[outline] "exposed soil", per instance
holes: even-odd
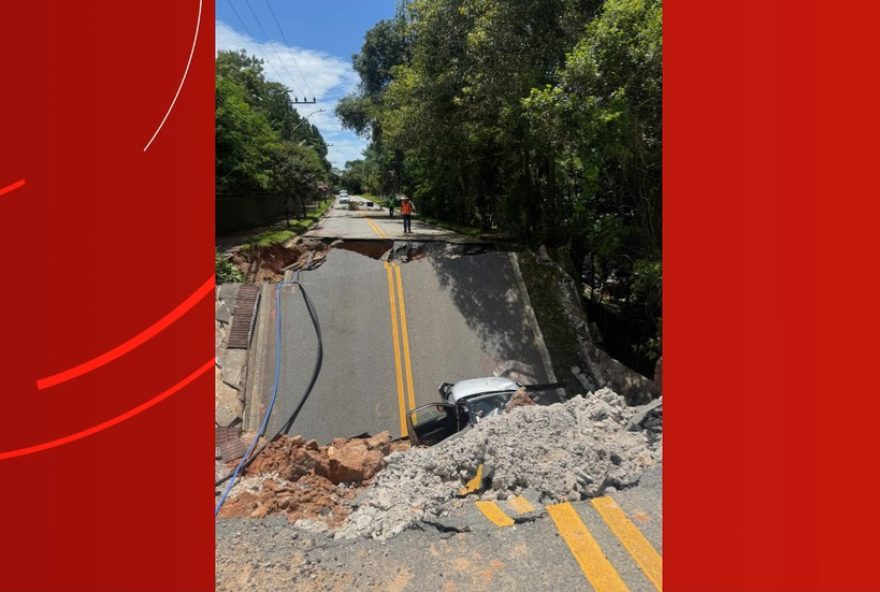
[[[245,283],[259,284],[265,282],[277,282],[282,280],[286,270],[313,269],[321,265],[325,259],[330,247],[321,241],[304,241],[300,238],[288,243],[262,247],[248,247],[239,249],[231,253],[230,261],[245,274]]]
[[[336,528],[350,515],[352,501],[385,464],[386,455],[409,448],[407,442],[393,441],[387,431],[368,438],[335,439],[329,446],[319,446],[315,440],[307,441],[298,436],[284,436],[271,443],[247,469],[245,475],[232,491],[232,495],[219,513],[222,518],[260,518],[273,514],[285,515],[290,522],[307,520],[318,526]],[[227,464],[227,471],[234,470],[235,462]]]

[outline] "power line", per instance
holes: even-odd
[[[231,1],[232,0],[227,0],[227,3],[235,14],[248,36],[255,41],[255,52],[259,51],[259,43],[250,31],[239,13]],[[278,81],[284,80],[285,77],[281,75],[271,62],[267,59],[265,55],[260,52],[264,62],[271,67],[280,80]],[[291,90],[296,91],[296,90],[291,83]]]
[[[270,38],[260,19],[256,14],[251,4],[250,0],[244,0],[254,20],[266,39],[267,43],[277,58],[281,66],[284,70],[288,77],[292,80],[295,78],[289,70],[285,61],[279,53],[274,43],[272,43]]]
[[[292,46],[287,39],[276,15],[269,1],[270,0],[264,0],[268,8],[285,43],[288,47],[292,47]],[[295,56],[293,54],[294,64],[302,77],[307,89],[312,96],[317,97],[310,86],[307,79],[303,73]]]

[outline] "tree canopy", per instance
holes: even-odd
[[[422,212],[456,223],[498,230],[558,249],[585,284],[585,293],[598,302],[613,305],[623,316],[642,319],[654,332],[633,347],[651,358],[659,354],[661,223],[661,121],[662,49],[660,0],[403,0],[394,19],[381,21],[367,33],[362,50],[352,61],[361,81],[357,91],[340,102],[337,111],[344,125],[372,141],[363,161],[357,165],[361,178],[381,193],[402,191],[415,197]]]
[[[218,192],[254,194],[270,192],[284,194],[301,203],[316,196],[319,182],[326,182],[330,175],[330,165],[326,158],[327,146],[317,128],[302,117],[294,108],[287,90],[283,85],[265,80],[262,61],[243,52],[220,51],[216,60],[216,171]]]

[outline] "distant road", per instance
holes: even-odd
[[[429,226],[421,221],[417,214],[412,220],[412,234],[404,234],[399,208],[395,209],[393,219],[388,214],[388,208],[376,205],[372,208],[366,208],[367,200],[359,196],[351,196],[351,200],[359,204],[360,210],[350,210],[347,206],[339,205],[338,200],[324,219],[304,236],[314,238],[373,239],[379,238],[419,240],[436,240],[450,242],[473,242],[469,237],[450,231]]]

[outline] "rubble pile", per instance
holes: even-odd
[[[385,464],[385,456],[406,447],[406,443],[392,442],[388,431],[368,438],[335,439],[327,446],[319,446],[315,440],[307,441],[300,436],[282,437],[270,444],[247,469],[243,478],[233,489],[230,497],[220,511],[220,516],[225,518],[236,517],[261,518],[271,514],[283,514],[292,522],[308,520],[325,527],[336,527],[348,516],[352,501]],[[236,462],[227,464],[227,471],[234,469]]]
[[[519,405],[502,415],[487,418],[474,428],[430,448],[417,448],[402,454],[393,454],[385,459],[387,466],[377,477],[372,487],[353,503],[358,506],[335,536],[345,538],[363,536],[385,539],[421,521],[430,522],[447,516],[449,511],[473,500],[460,497],[459,490],[476,472],[479,465],[483,465],[483,488],[475,494],[483,499],[501,499],[525,492],[543,504],[584,499],[601,495],[611,488],[623,488],[636,484],[645,470],[662,462],[662,432],[650,434],[639,425],[631,426],[630,422],[642,409],[627,406],[623,397],[607,388],[551,406]],[[662,430],[658,421],[659,403],[656,408],[645,416],[644,422]]]

